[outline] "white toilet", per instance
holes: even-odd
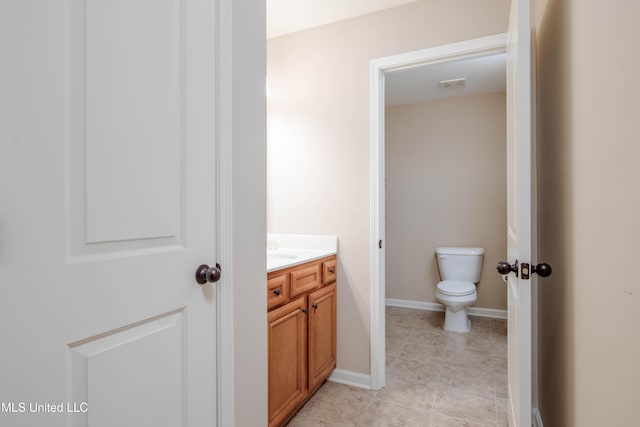
[[[465,308],[474,304],[477,299],[476,283],[479,282],[482,269],[484,248],[452,247],[438,247],[436,252],[440,275],[443,280],[437,284],[436,299],[446,306],[444,329],[449,331],[460,332],[468,332],[470,328],[470,322]]]

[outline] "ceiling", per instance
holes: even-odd
[[[445,98],[475,95],[479,94],[497,92],[506,90],[506,54],[500,53],[486,56],[434,64],[398,71],[390,72],[385,75],[385,103],[386,107],[427,102]],[[464,87],[454,87],[447,89],[441,88],[440,81],[466,78]]]
[[[413,2],[418,0],[266,0],[267,14],[267,38],[270,38],[338,21]]]

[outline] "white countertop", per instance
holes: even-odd
[[[306,249],[284,248],[280,248],[267,251],[267,272],[270,272],[312,261],[336,254],[336,250],[322,250]]]
[[[300,235],[267,234],[267,273],[312,261],[332,255],[337,254],[337,236]]]

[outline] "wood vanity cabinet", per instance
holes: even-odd
[[[292,267],[268,273],[267,280],[268,304],[268,397],[269,427],[280,427],[292,416],[329,376],[336,365],[336,256],[329,257]]]

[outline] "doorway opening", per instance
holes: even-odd
[[[463,60],[493,56],[506,52],[507,34],[501,34],[457,43],[373,60],[370,65],[371,79],[371,230],[371,291],[370,298],[371,308],[370,312],[371,338],[371,389],[378,390],[385,386],[386,369],[385,322],[386,288],[385,277],[386,273],[385,194],[385,105],[385,79],[391,76],[389,73],[415,69],[419,67],[457,62]],[[449,82],[454,85],[460,82]]]

